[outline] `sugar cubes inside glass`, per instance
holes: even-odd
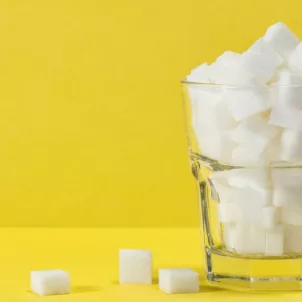
[[[31,291],[41,296],[54,295],[59,295],[66,294],[70,293],[70,277],[68,273],[62,270],[43,270],[39,271],[32,271],[30,274]]]
[[[119,284],[152,284],[152,254],[150,251],[144,250],[127,249],[123,249],[119,251]]]
[[[211,64],[205,63],[191,73],[190,81],[206,85],[187,85],[191,103],[192,128],[198,148],[193,151],[212,161],[223,164],[223,168],[218,168],[211,173],[209,183],[215,193],[212,197],[217,203],[216,213],[221,229],[221,239],[225,248],[231,252],[250,254],[261,254],[269,256],[281,256],[287,253],[302,253],[302,247],[300,243],[302,236],[302,109],[302,41],[284,24],[279,22],[269,27],[261,38],[241,54],[227,50]]]
[[[195,293],[199,292],[199,274],[191,269],[186,268],[182,268],[178,269],[159,269],[159,289],[169,294],[178,293]]]

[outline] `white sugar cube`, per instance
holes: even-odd
[[[220,183],[222,182],[230,184],[232,186],[240,188],[249,187],[256,189],[266,189],[269,183],[270,174],[268,169],[262,168],[239,168],[241,169],[236,169],[221,171],[213,172],[210,177],[215,181]],[[276,175],[277,177],[280,175]],[[301,175],[302,177],[302,172]]]
[[[240,146],[234,149],[232,153],[232,158],[231,163],[232,165],[243,166],[255,166],[260,163],[264,163],[266,158],[264,154],[255,152],[255,150],[250,150],[249,148]]]
[[[284,58],[288,58],[290,54],[295,48],[299,43],[299,39],[290,31],[286,25],[280,22],[278,22],[268,28],[263,39],[277,52]]]
[[[184,269],[159,269],[159,289],[169,294],[178,293],[195,293],[199,292],[199,274],[191,269],[187,269],[183,268]]]
[[[302,186],[302,169],[288,168],[273,168],[271,172],[271,176],[274,188],[285,187],[297,187]]]
[[[271,229],[266,232],[266,243],[265,254],[269,256],[281,256],[283,255],[284,237],[284,230],[283,226],[279,225]]]
[[[275,227],[279,222],[280,218],[280,215],[279,208],[272,206],[262,207],[261,212],[262,226],[266,229],[271,229]]]
[[[273,192],[273,204],[278,207],[291,205],[292,204],[302,204],[302,187],[296,186],[298,187],[282,187],[284,186],[276,187],[275,185]]]
[[[215,120],[216,110],[216,106],[221,100],[221,95],[214,90],[198,87],[190,87],[189,92],[190,97],[192,104],[192,122],[193,126],[198,127],[203,131],[209,131],[216,130],[217,128]]]
[[[301,161],[302,159],[302,132],[298,131],[288,130],[284,130],[284,131],[281,137],[280,144],[280,159],[286,161],[294,162],[295,161]]]
[[[288,61],[288,65],[291,71],[296,72],[300,74],[302,74],[302,44],[301,41],[290,55]]]
[[[287,225],[285,226],[284,243],[284,252],[287,253],[301,253],[302,251],[302,226]]]
[[[233,202],[238,203],[238,208],[242,203],[242,205],[245,203],[249,204],[262,206],[269,205],[271,202],[271,194],[272,194],[271,190],[267,189],[256,189],[249,187],[237,188],[239,187],[229,187],[231,188],[224,187],[224,190],[221,190],[221,186],[217,186],[217,192],[220,197],[220,201]]]
[[[204,63],[202,64],[191,71],[190,76],[189,74],[186,78],[187,81],[201,83],[210,83],[210,78],[209,67],[207,63]]]
[[[200,151],[201,154],[210,158],[218,160],[221,156],[221,137],[219,133],[215,132],[207,133],[198,128],[195,128],[195,133]]]
[[[229,162],[231,160],[232,152],[235,147],[235,142],[231,138],[230,134],[228,132],[208,131],[203,131],[197,124],[194,129],[194,130],[201,154],[213,159],[218,160],[225,162]]]
[[[242,64],[241,55],[230,51],[226,51],[220,56],[217,59],[210,67],[211,75],[211,82],[218,84],[243,84],[248,85],[253,84],[253,80],[249,72],[243,68]]]
[[[243,65],[245,70],[249,71],[253,76],[254,82],[260,85],[263,85],[269,82],[269,80],[273,77],[274,73],[277,68],[283,61],[277,53],[272,50],[271,52],[261,51],[264,46],[264,41],[263,45],[259,47],[259,45],[253,46],[255,47],[251,49],[242,54],[242,59]],[[257,42],[261,44],[261,41]],[[254,51],[256,48],[256,52]]]
[[[278,106],[283,106],[290,109],[298,110],[302,110],[302,77],[294,73],[287,71],[281,71],[278,76],[276,83],[277,87],[277,95],[276,97]]]
[[[215,107],[215,115],[214,115],[216,126],[219,131],[224,131],[228,130],[233,129],[237,126],[237,124],[232,114],[229,110],[227,102],[221,101]]]
[[[272,104],[269,93],[267,90],[259,88],[247,89],[241,89],[237,88],[235,89],[227,88],[223,90],[222,97],[223,101],[227,102],[230,111],[236,121],[240,121],[256,114],[264,112],[271,108]]]
[[[30,273],[31,291],[41,296],[52,295],[59,295],[66,294],[70,293],[70,277],[68,273],[62,270],[47,270],[43,271],[33,271]]]
[[[224,223],[223,226],[223,242],[224,246],[228,249],[233,249],[236,237],[236,226],[232,223]]]
[[[250,153],[259,154],[264,151],[268,144],[278,133],[278,129],[274,126],[269,125],[267,121],[262,117],[257,115],[242,121],[238,126],[232,133],[232,139],[240,145],[249,149]]]
[[[260,38],[245,52],[257,54],[261,56],[262,60],[266,60],[268,63],[273,65],[278,66],[282,65],[284,62],[284,58],[278,54],[272,46],[263,39],[265,38]]]
[[[286,224],[295,225],[302,225],[302,203],[300,204],[292,204],[281,207],[281,222]]]
[[[236,232],[234,236],[235,237],[234,242],[234,248],[238,253],[243,254],[260,254],[265,253],[266,245],[266,233],[264,229],[258,227],[246,225],[247,224],[241,223],[243,224],[237,224],[236,227]]]
[[[230,223],[238,221],[240,218],[240,213],[236,203],[228,202],[220,202],[217,206],[218,211],[219,221],[223,223]]]
[[[119,253],[119,280],[120,284],[152,284],[152,252],[145,250],[121,249]]]
[[[288,128],[292,130],[301,131],[302,131],[302,111],[300,110],[289,108],[289,106],[285,106],[277,105],[272,108],[269,120],[269,124],[277,126],[284,128]]]

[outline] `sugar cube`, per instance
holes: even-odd
[[[290,187],[288,188],[302,186],[302,169],[289,168],[285,168],[279,167],[281,168],[273,168],[271,172],[271,176],[274,188],[285,187]]]
[[[152,252],[145,250],[123,249],[119,253],[119,280],[120,284],[152,284]]]
[[[244,223],[240,224],[236,224],[236,232],[234,236],[235,237],[234,242],[234,249],[235,249],[237,253],[244,254],[260,254],[265,253],[266,245],[266,233],[263,229],[253,225],[247,225]]]
[[[274,57],[271,53],[259,52],[255,52],[252,50],[244,52],[242,55],[243,68],[248,71],[253,75],[254,81],[256,83],[259,85],[263,85],[269,82],[273,75],[276,69],[282,62],[282,61],[276,52]]]
[[[301,203],[302,205],[302,187],[299,186],[295,187],[290,187],[278,186],[280,187],[275,186],[273,192],[273,204],[278,207],[291,205],[292,204],[297,204]]]
[[[178,293],[195,293],[199,292],[199,274],[191,269],[186,268],[175,269],[159,269],[159,289],[169,294]]]
[[[277,95],[276,97],[278,106],[283,106],[290,109],[298,110],[302,110],[302,86],[301,88],[302,82],[302,76],[291,72],[287,70],[288,71],[281,71],[278,76],[276,83],[277,87]]]
[[[281,207],[281,222],[285,224],[296,225],[302,225],[302,203],[300,204],[292,204]]]
[[[293,162],[296,161],[301,161],[302,159],[302,131],[297,131],[289,130],[285,129],[281,137],[280,144],[280,159],[287,161]]]
[[[271,108],[272,104],[269,93],[268,91],[259,87],[260,88],[246,89],[241,89],[237,88],[235,89],[229,88],[225,88],[222,93],[222,97],[223,101],[227,102],[230,111],[236,121],[240,121],[256,114],[264,112]]]
[[[31,271],[30,276],[31,287],[31,291],[41,296],[52,295],[59,295],[66,294],[70,293],[70,277],[68,273],[62,270],[42,270],[40,271]]]
[[[266,206],[261,209],[261,213],[262,225],[265,229],[271,229],[275,227],[279,222],[280,217],[279,208],[278,208],[274,206]]]
[[[224,223],[222,224],[223,234],[223,242],[224,246],[228,249],[232,249],[234,248],[234,244],[236,237],[236,225],[232,223]]]
[[[290,55],[288,61],[288,65],[291,71],[296,72],[299,74],[302,74],[302,44],[301,41]]]
[[[284,247],[284,252],[287,253],[302,253],[302,226],[286,225],[285,228]]]
[[[284,237],[284,227],[281,225],[279,225],[272,228],[266,232],[266,241],[265,254],[269,256],[281,256],[283,255]]]
[[[302,131],[302,112],[301,110],[293,109],[288,106],[285,106],[277,105],[272,108],[269,120],[269,124],[277,126],[284,128],[288,128],[292,130],[301,131]]]
[[[204,83],[210,83],[210,78],[209,67],[207,63],[204,63],[202,64],[191,71],[190,75],[188,75],[186,79],[191,82]]]
[[[218,209],[219,221],[223,223],[229,223],[238,221],[240,218],[240,213],[236,203],[230,202],[220,202],[217,206]]]
[[[232,139],[243,147],[249,148],[250,153],[259,154],[264,151],[269,142],[277,135],[278,131],[276,127],[269,125],[265,119],[259,115],[251,117],[240,122],[236,129],[232,133]]]
[[[210,77],[212,82],[216,84],[242,84],[249,85],[253,83],[253,80],[249,72],[243,68],[241,59],[241,55],[230,51],[226,51],[220,56],[217,59],[210,67],[211,76]]]
[[[268,169],[264,168],[237,168],[239,169],[234,169],[222,171],[217,171],[212,173],[211,176],[212,179],[220,183],[223,181],[228,183],[229,185],[240,188],[249,187],[256,189],[266,189],[269,184],[270,174]],[[277,177],[280,175],[276,175]],[[301,175],[302,177],[302,172]]]
[[[266,32],[263,39],[277,52],[284,58],[288,58],[290,54],[295,48],[299,43],[299,39],[290,31],[286,25],[280,22],[277,23],[269,27]]]

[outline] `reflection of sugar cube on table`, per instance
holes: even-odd
[[[68,273],[64,271],[60,270],[46,270],[44,271],[33,271],[30,273],[31,285],[31,291],[37,294],[42,296],[51,295],[55,295],[66,294],[70,293],[70,277]]]
[[[159,269],[159,288],[163,291],[169,294],[178,293],[195,293],[199,292],[199,274],[193,270],[185,268],[179,269]]]
[[[152,255],[150,251],[144,250],[140,250],[124,249],[119,251],[119,280],[120,284],[152,284]]]

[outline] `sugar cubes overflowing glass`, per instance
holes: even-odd
[[[269,27],[263,36],[254,43],[251,47],[241,54],[230,51],[226,51],[211,64],[204,63],[192,70],[185,80],[190,83],[188,90],[191,106],[191,115],[192,127],[200,152],[205,158],[233,168],[211,174],[212,191],[217,192],[211,197],[218,200],[217,213],[221,225],[222,241],[225,248],[232,252],[244,254],[261,254],[271,256],[281,256],[285,254],[302,253],[302,169],[292,169],[302,165],[302,43],[286,25],[280,22]]]

